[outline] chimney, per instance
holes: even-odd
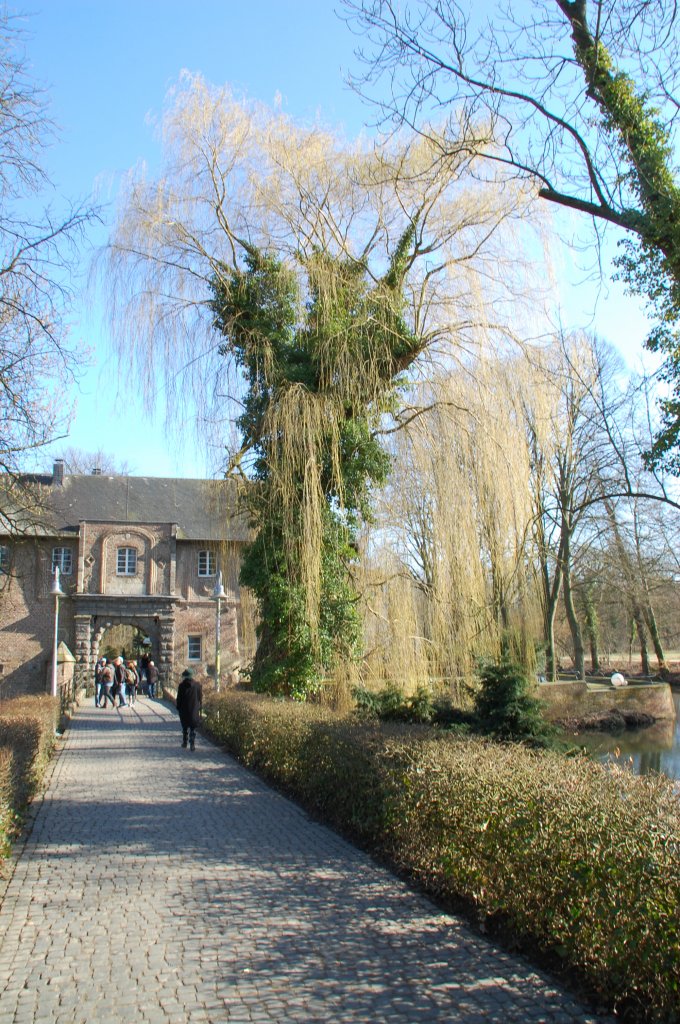
[[[64,459],[55,459],[53,465],[53,479],[52,481],[53,485],[62,486],[64,477]]]

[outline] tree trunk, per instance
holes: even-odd
[[[649,631],[658,665],[659,673],[663,675],[668,674],[668,670],[665,660],[665,656],[654,613],[651,605],[647,602],[643,613],[645,623]]]
[[[651,675],[650,669],[649,656],[647,642],[647,633],[643,615],[639,604],[635,602],[632,609],[633,618],[637,632],[641,658],[641,670],[643,675]]]
[[[543,585],[543,610],[544,640],[546,651],[546,678],[552,682],[557,682],[557,661],[555,648],[554,625],[561,583],[561,572],[557,567],[551,587],[547,561],[540,552]]]
[[[587,636],[590,650],[591,664],[591,671],[595,673],[599,672],[601,667],[599,660],[599,626],[597,613],[591,587],[587,587],[584,596],[584,612]]]
[[[585,680],[585,666],[584,647],[582,633],[575,610],[571,582],[570,549],[570,537],[566,535],[563,546],[563,594],[566,613],[572,639],[574,663],[575,672],[580,679]]]

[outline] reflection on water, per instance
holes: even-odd
[[[650,727],[634,730],[628,730],[620,734],[600,733],[579,733],[577,737],[569,736],[586,747],[590,753],[602,760],[608,759],[613,760],[622,765],[629,765],[636,774],[663,773],[672,779],[680,779],[680,691],[674,690],[673,696],[676,712],[676,720],[659,722]]]

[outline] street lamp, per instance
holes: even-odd
[[[57,695],[57,660],[58,638],[59,598],[65,595],[60,585],[59,576],[59,567],[55,564],[51,593],[55,599],[54,636],[53,642],[52,663],[51,694],[55,698]]]
[[[212,596],[216,603],[216,615],[215,638],[216,647],[215,660],[215,677],[216,691],[220,691],[221,671],[221,600],[226,597],[226,593],[222,584],[222,572],[218,571],[215,585]]]

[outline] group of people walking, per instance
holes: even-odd
[[[99,658],[95,667],[95,707],[105,708],[110,703],[112,707],[134,706],[140,684],[147,696],[154,698],[158,681],[158,670],[153,661],[147,658],[141,659],[139,665],[133,660],[126,661],[120,656],[109,661],[104,657]],[[192,669],[184,669],[177,691],[176,703],[183,734],[182,747],[195,751],[196,731],[200,723],[203,697],[201,684],[193,678]]]
[[[95,706],[106,708],[109,702],[113,708],[118,700],[118,707],[134,706],[140,686],[148,697],[154,698],[158,681],[158,670],[153,660],[143,657],[138,664],[132,659],[126,661],[120,656],[110,660],[104,657],[99,658],[95,667]]]

